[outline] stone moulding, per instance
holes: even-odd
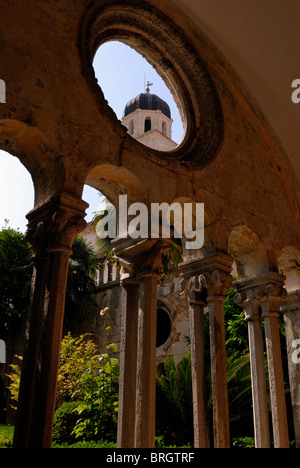
[[[124,1],[98,0],[88,10],[82,22],[79,37],[79,48],[82,62],[83,72],[100,106],[103,106],[104,98],[96,80],[92,64],[96,51],[100,45],[109,40],[119,40],[130,46],[143,55],[156,69],[168,86],[180,111],[184,126],[185,136],[181,144],[175,150],[168,152],[159,152],[148,148],[144,150],[150,158],[179,163],[180,170],[201,169],[214,160],[217,155],[223,140],[223,113],[219,97],[214,84],[198,52],[192,45],[185,33],[160,11],[146,2],[138,2],[134,0],[128,0]]]

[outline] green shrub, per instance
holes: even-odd
[[[247,448],[247,449],[251,448],[255,448],[255,442],[254,438],[250,437],[240,437],[238,438],[234,438],[233,441],[233,448]]]
[[[82,376],[86,371],[87,364],[85,363],[92,361],[97,362],[99,358],[96,346],[92,339],[88,339],[89,335],[85,334],[78,337],[72,337],[69,332],[63,339],[61,345],[58,380],[57,382],[56,407],[59,407],[64,401],[81,400],[82,396],[80,392],[80,387],[79,383]]]
[[[99,359],[98,363],[93,362],[87,363],[87,368],[85,373],[80,380],[81,392],[83,395],[83,400],[77,408],[78,416],[78,421],[74,429],[74,432],[79,440],[96,440],[107,439],[115,442],[117,431],[118,401],[119,377],[119,361],[106,354],[102,354]],[[115,345],[109,345],[107,348],[115,350]]]
[[[116,448],[116,443],[112,442],[104,441],[100,440],[102,441],[80,441],[70,445],[65,443],[61,444],[55,443],[53,443],[52,448],[81,448],[79,449],[86,448],[112,448]]]
[[[13,442],[14,431],[14,427],[9,425],[1,425],[0,428],[0,448],[12,448]]]
[[[71,402],[65,402],[56,410],[54,419],[53,440],[56,443],[63,444],[61,443],[71,444],[76,442],[76,438],[72,433],[78,419],[78,413],[76,410],[79,404],[78,400]]]

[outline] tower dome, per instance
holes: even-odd
[[[171,113],[169,105],[162,99],[158,96],[149,92],[145,93],[142,93],[137,96],[128,102],[125,107],[124,113],[124,117],[128,116],[134,112],[138,109],[144,110],[155,111],[160,110],[166,117],[171,118]]]

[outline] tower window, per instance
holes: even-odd
[[[145,133],[151,130],[151,121],[148,117],[145,121]]]
[[[130,135],[133,135],[134,131],[134,124],[133,119],[130,123],[129,132]]]
[[[164,121],[162,124],[162,133],[165,137],[166,135],[166,124]]]

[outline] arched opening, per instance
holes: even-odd
[[[159,306],[157,310],[157,331],[156,344],[156,348],[158,348],[164,345],[168,340],[170,336],[172,329],[172,322],[171,317],[169,311],[167,311],[165,307]]]
[[[35,194],[33,181],[31,175],[18,159],[6,151],[0,150],[0,273],[1,277],[0,284],[0,424],[7,424],[14,423],[14,413],[9,402],[9,395],[8,386],[10,382],[8,376],[12,364],[20,364],[16,355],[22,355],[26,340],[25,327],[28,316],[28,308],[30,301],[31,263],[31,250],[25,238],[25,233],[27,229],[27,223],[26,214],[33,209]]]
[[[189,35],[159,9],[145,2],[141,2],[131,9],[121,0],[104,4],[98,0],[88,9],[81,25],[79,40],[80,57],[87,82],[100,105],[104,106],[103,95],[113,109],[115,108],[102,81],[108,70],[108,62],[96,63],[98,54],[112,43],[120,42],[133,49],[156,70],[170,91],[179,111],[183,127],[183,138],[174,149],[159,150],[151,148],[159,153],[149,152],[150,158],[159,156],[165,160],[170,160],[176,163],[180,162],[182,170],[190,170],[191,166],[200,168],[210,163],[217,155],[223,140],[223,112],[221,102],[214,83],[197,48],[191,43]],[[116,70],[110,75],[109,82],[113,80],[117,83],[116,90],[113,94],[117,103],[121,103],[118,95],[124,97],[132,83],[132,78],[126,86],[124,80],[124,70],[133,70],[140,84],[141,78],[137,73],[136,63],[131,67],[124,54],[118,59],[111,54],[110,60],[115,65],[123,62],[123,67]],[[151,74],[146,72],[143,65],[142,78],[147,92],[147,84],[150,92],[151,85],[156,83]],[[127,103],[137,94],[129,92]],[[99,91],[99,84],[103,91]],[[121,108],[122,113],[124,103]]]
[[[145,119],[144,131],[145,133],[151,130],[151,117],[150,119],[149,117]]]
[[[23,233],[25,233],[27,224],[26,215],[34,206],[34,185],[30,174],[17,158],[2,150],[0,150],[0,218],[1,226],[2,228],[7,220],[10,227]]]
[[[129,132],[130,135],[133,135],[134,133],[134,124],[133,119],[130,123]]]

